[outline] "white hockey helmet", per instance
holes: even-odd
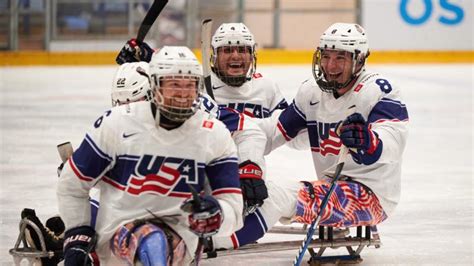
[[[215,74],[225,83],[231,86],[240,86],[246,81],[251,79],[256,69],[256,43],[253,35],[245,24],[241,23],[222,23],[217,29],[212,37],[211,44],[212,51],[211,60],[211,67]],[[225,74],[224,69],[220,69],[218,65],[218,49],[222,47],[236,47],[234,46],[243,47],[250,53],[250,62],[247,62],[248,66],[247,74],[238,76],[232,76]]]
[[[152,99],[152,93],[149,78],[149,64],[146,62],[135,62],[131,63],[123,63],[117,70],[113,80],[111,91],[112,106],[114,106],[144,100],[148,101]]]
[[[346,86],[352,81],[358,77],[361,72],[365,69],[366,58],[370,55],[368,40],[365,30],[360,25],[352,23],[334,23],[320,36],[320,43],[313,57],[313,74],[319,86],[323,91],[332,92]],[[352,75],[346,82],[340,83],[327,81],[325,75],[324,71],[321,67],[321,54],[325,49],[332,50],[336,50],[345,51],[352,54]]]
[[[154,53],[150,62],[150,69],[151,85],[155,95],[154,99],[162,115],[168,119],[175,122],[183,122],[195,113],[199,105],[199,95],[203,92],[202,71],[202,67],[194,54],[188,47],[182,46],[165,46],[158,51]],[[189,80],[196,81],[196,95],[188,99],[184,98],[187,102],[186,106],[172,104],[178,101],[182,102],[184,100],[179,96],[174,96],[168,97],[163,94],[162,81],[167,79],[178,80],[184,79]],[[183,88],[175,88],[176,91]]]

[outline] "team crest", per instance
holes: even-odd
[[[144,155],[139,161],[135,169],[135,172],[128,181],[128,185],[126,191],[133,195],[139,195],[144,193],[155,194],[163,196],[169,195],[171,191],[173,191],[178,184],[183,182],[189,184],[198,184],[198,169],[195,160],[170,157],[155,156],[149,155]]]

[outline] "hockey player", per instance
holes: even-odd
[[[246,115],[252,117],[254,121],[274,115],[278,116],[288,105],[276,83],[256,72],[257,59],[255,38],[246,25],[242,23],[224,23],[218,27],[211,40],[211,77],[214,97],[216,102],[221,106],[233,108]],[[254,242],[263,236],[278,220],[283,219],[289,220],[294,213],[296,199],[290,195],[295,194],[300,186],[296,183],[283,186],[266,179],[263,171],[258,174],[248,175],[240,180],[244,195],[253,195],[254,199],[250,204],[248,199],[246,200],[247,206],[244,227],[229,238],[213,237],[214,248],[237,248],[243,245]],[[292,147],[304,146],[304,137],[300,144]],[[246,171],[246,168],[241,166],[241,171]]]
[[[66,226],[64,253],[65,265],[82,265],[88,258],[87,254],[93,249],[96,231],[98,235],[96,250],[102,263],[134,263],[138,261],[145,265],[188,264],[193,260],[199,237],[214,235],[229,235],[242,225],[242,198],[238,178],[238,168],[235,146],[223,124],[197,108],[197,99],[202,87],[201,67],[190,50],[184,47],[164,47],[151,59],[150,70],[154,94],[154,102],[141,102],[124,105],[111,109],[98,119],[80,146],[66,164],[59,180],[58,189],[59,209]],[[87,193],[100,179],[103,184],[100,188],[101,204],[95,229],[89,226],[90,212]],[[212,195],[200,196],[198,201],[189,199],[192,190],[204,190],[206,173]],[[187,215],[183,210],[192,212]],[[218,146],[210,144],[218,142]]]
[[[353,226],[378,224],[392,214],[399,200],[402,156],[407,137],[408,114],[399,89],[391,80],[381,74],[365,71],[365,65],[369,52],[368,40],[364,29],[357,24],[335,23],[322,34],[319,45],[314,54],[313,65],[314,79],[309,79],[302,83],[293,103],[279,116],[277,125],[270,125],[269,130],[274,132],[272,147],[276,147],[298,135],[303,129],[307,129],[315,168],[319,180],[312,183],[312,187],[305,187],[299,191],[297,208],[294,222],[311,223],[318,213],[320,204],[329,189],[329,184],[339,157],[342,144],[350,149],[350,154],[345,157],[342,173],[343,180],[337,182],[335,190],[323,215],[320,224],[325,225],[349,227]],[[261,122],[272,122],[268,120]]]
[[[150,101],[154,97],[150,87],[149,78],[149,63],[142,61],[138,62],[134,62],[122,64],[115,73],[111,89],[112,106],[116,106],[133,102],[142,101]]]
[[[217,103],[221,106],[226,106],[234,109],[249,116],[259,118],[269,117],[276,110],[280,110],[285,109],[288,105],[276,83],[260,74],[256,72],[257,59],[256,54],[256,44],[254,36],[244,23],[224,23],[218,27],[211,40],[211,65],[212,71],[211,76],[214,96]]]

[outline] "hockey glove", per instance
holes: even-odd
[[[144,61],[150,63],[152,55],[154,51],[147,43],[143,42],[138,43],[135,39],[130,39],[122,48],[116,58],[116,62],[120,65],[124,63]]]
[[[98,257],[94,250],[95,246],[96,238],[95,230],[89,226],[81,226],[70,229],[65,232],[64,251],[64,265],[67,266],[99,265]]]
[[[338,135],[344,145],[349,148],[352,155],[356,162],[368,165],[373,163],[380,157],[382,149],[382,141],[378,138],[378,134],[370,129],[371,128],[360,113],[354,113],[346,118],[337,128]]]
[[[346,118],[342,123],[342,124],[339,128],[339,136],[342,142],[346,147],[351,148],[359,149],[363,150],[371,155],[376,149],[379,141],[377,135],[370,129],[362,115],[358,113],[354,113]]]
[[[259,166],[255,163],[249,160],[241,163],[239,166],[240,183],[244,201],[244,216],[254,212],[257,208],[263,205],[265,199],[268,198],[268,193],[267,188],[263,179],[263,172]]]
[[[187,200],[181,205],[181,209],[186,212],[190,213],[188,217],[189,225],[190,230],[195,234],[200,237],[206,238],[215,234],[218,233],[220,227],[222,222],[222,211],[220,206],[218,202],[214,197],[206,195],[207,196],[199,196],[196,198]]]

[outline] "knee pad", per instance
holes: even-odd
[[[161,265],[166,266],[168,261],[170,248],[168,242],[167,236],[163,230],[155,225],[151,225],[154,230],[142,238],[138,245],[137,257],[140,262],[145,266]]]
[[[166,266],[169,258],[169,252],[170,248],[168,242],[168,238],[163,229],[156,225],[146,222],[141,223],[129,223],[119,228],[112,239],[111,248],[115,256],[131,265],[135,264],[136,260],[140,261],[144,266],[161,265]]]

